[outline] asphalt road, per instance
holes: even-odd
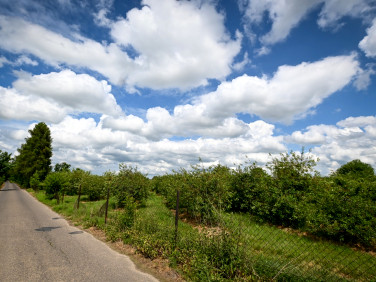
[[[129,258],[114,251],[102,242],[96,239],[90,234],[69,225],[68,222],[29,195],[26,191],[19,189],[17,185],[8,182],[0,192],[0,281],[158,281],[153,277],[137,270]]]

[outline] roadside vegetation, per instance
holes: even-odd
[[[326,178],[321,176],[314,170],[317,162],[309,153],[285,153],[271,160],[264,169],[254,163],[240,166],[235,169],[220,165],[209,167],[199,165],[150,179],[135,168],[121,164],[118,172],[107,172],[99,176],[78,168],[72,169],[68,163],[57,163],[53,169],[35,165],[27,169],[22,166],[28,160],[24,155],[28,147],[23,145],[19,151],[20,155],[13,161],[9,154],[0,152],[0,164],[1,180],[11,179],[26,187],[41,201],[78,224],[87,227],[95,226],[105,232],[108,240],[115,241],[120,240],[135,247],[138,252],[151,259],[163,258],[187,280],[198,281],[254,280],[307,281],[372,281],[376,278],[376,178],[374,170],[371,166],[358,160],[350,161]],[[30,131],[32,135],[43,136],[42,141],[50,140],[43,124],[38,131]],[[179,219],[177,230],[175,224],[175,215],[179,193]],[[107,221],[105,224],[106,196],[110,194]],[[48,141],[46,146],[46,159],[51,145]],[[47,159],[38,163],[49,164]],[[31,137],[26,139],[26,143],[31,142]]]
[[[38,186],[39,191],[34,193],[39,200],[49,205],[75,222],[86,227],[96,226],[106,232],[107,239],[113,241],[120,240],[135,247],[138,252],[151,259],[164,258],[185,278],[194,281],[256,280],[347,281],[368,281],[376,278],[376,240],[376,178],[372,167],[358,160],[350,161],[328,177],[321,177],[313,170],[316,162],[309,154],[290,152],[270,161],[267,172],[254,163],[234,170],[220,165],[207,168],[196,166],[189,170],[182,169],[175,173],[149,179],[135,168],[120,165],[118,173],[108,172],[100,177],[79,169],[52,172]],[[180,191],[178,230],[175,234],[175,217],[177,190]],[[108,219],[105,225],[104,218],[107,188],[110,193]],[[80,188],[82,195],[78,209],[78,195]]]

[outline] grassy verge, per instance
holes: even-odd
[[[55,199],[48,199],[43,191],[35,192],[31,189],[28,189],[28,192],[32,194],[41,202],[49,206],[56,212],[63,215],[74,223],[74,224],[83,226],[85,228],[96,226],[103,229],[105,225],[104,222],[103,209],[105,202],[105,200],[91,202],[87,200],[85,196],[81,197],[81,201],[78,210],[76,206],[77,196],[65,196],[63,201],[58,204]],[[109,218],[113,217],[116,212],[112,209],[110,209]],[[110,206],[113,206],[113,201],[110,201]]]
[[[73,207],[78,196],[66,196],[63,203],[57,205],[56,200],[47,200],[43,192],[34,193],[38,200],[50,206],[57,212],[62,214],[78,224],[85,227],[96,226],[104,230],[108,239],[114,241],[120,239],[136,248],[138,252],[151,259],[162,258],[169,260],[171,266],[178,270],[186,279],[194,281],[219,281],[234,280],[251,281],[255,280],[304,281],[371,281],[376,278],[376,257],[372,254],[354,250],[346,246],[337,245],[326,241],[320,241],[271,226],[254,222],[247,216],[236,214],[226,214],[218,215],[220,224],[216,227],[198,226],[180,220],[176,242],[175,235],[174,216],[170,210],[166,208],[162,198],[154,194],[149,197],[145,207],[138,209],[113,210],[114,204],[110,204],[108,224],[104,225],[104,216],[99,212],[105,201],[86,202],[84,197],[79,210]]]

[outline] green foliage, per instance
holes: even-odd
[[[273,158],[272,161],[267,164],[268,169],[270,170],[273,177],[276,181],[275,182],[279,187],[280,190],[285,191],[285,190],[292,191],[304,191],[308,189],[313,175],[318,174],[314,169],[318,160],[316,160],[311,156],[305,153],[303,148],[300,154],[298,154],[292,151],[289,153],[280,154],[280,158]]]
[[[182,169],[179,176],[181,180],[180,188],[181,190],[181,208],[186,209],[187,214],[191,217],[202,222],[211,223],[215,223],[215,210],[227,210],[230,206],[230,188],[231,174],[229,168],[219,165],[213,167],[205,168],[197,166],[193,167],[193,170],[189,172]]]
[[[150,185],[150,180],[144,175],[135,168],[128,166],[124,164],[119,164],[119,173],[113,176],[112,185],[113,185],[112,190],[117,200],[117,207],[124,207],[124,204],[130,196],[132,198],[139,204],[144,205],[149,193]]]
[[[364,247],[374,249],[376,248],[376,199],[375,195],[376,187],[376,181],[366,181],[362,178],[356,179],[340,176],[333,176],[329,178],[320,180],[320,184],[316,190],[315,203],[315,209],[312,213],[307,228],[311,233],[337,241],[348,243],[353,245],[360,244]]]
[[[83,194],[88,196],[89,201],[94,201],[105,198],[105,184],[103,176],[93,175],[89,172],[85,172],[81,174],[81,180],[80,178],[79,184],[81,185],[82,193]]]
[[[191,172],[183,169],[172,175],[167,175],[153,179],[154,186],[154,190],[160,193],[166,197],[167,206],[172,209],[176,208],[176,200],[177,190],[180,190],[180,207],[182,211],[192,218],[200,222],[215,224],[216,220],[216,210],[228,210],[231,206],[231,182],[232,174],[230,168],[220,165],[205,168],[198,166],[193,166]]]
[[[40,122],[31,130],[29,130],[30,135],[31,136],[25,139],[26,143],[22,144],[18,150],[19,154],[15,159],[14,168],[13,172],[14,176],[21,184],[25,186],[29,186],[29,182],[34,173],[38,171],[39,177],[43,181],[51,170],[52,144],[52,140],[49,128],[44,122]]]
[[[135,219],[137,205],[132,197],[128,196],[124,201],[123,204],[124,208],[122,212],[117,216],[116,223],[119,232],[120,231],[124,231],[132,227],[134,223]]]
[[[0,150],[0,185],[9,178],[10,175],[9,174],[11,167],[12,163],[11,162],[11,154],[7,153],[9,152],[4,152]]]
[[[67,162],[64,162],[60,163],[56,163],[54,167],[54,170],[55,172],[70,171],[70,169],[71,165],[66,163]]]
[[[320,240],[313,240],[302,235],[297,235],[289,229],[282,230],[268,224],[262,224],[255,222],[246,214],[216,213],[217,226],[193,225],[179,220],[178,241],[174,241],[174,217],[170,210],[165,206],[163,197],[151,193],[144,207],[128,204],[133,202],[131,198],[127,199],[124,210],[110,210],[108,224],[104,226],[103,217],[97,217],[97,212],[105,201],[83,203],[83,209],[77,210],[72,208],[76,197],[67,196],[67,202],[58,204],[54,201],[47,201],[54,209],[72,218],[85,227],[96,226],[105,230],[107,237],[113,240],[123,239],[125,243],[130,244],[136,248],[137,252],[152,259],[158,258],[169,259],[171,266],[176,267],[186,280],[193,281],[324,281],[360,280],[372,281],[376,274],[376,269],[371,267],[376,263],[375,257],[362,251],[356,251],[351,248]],[[334,182],[331,178],[314,178],[310,189],[315,192],[304,198],[306,202],[312,204],[320,199],[314,196],[317,191],[319,197],[325,196],[326,190],[331,188]],[[153,182],[157,186],[163,182],[163,177],[158,177]],[[115,174],[106,174],[107,181]],[[328,203],[333,199],[329,198]]]
[[[373,169],[371,165],[364,163],[357,159],[352,161],[351,161],[341,166],[335,173],[335,175],[341,176],[345,176],[353,178],[361,178],[374,177],[375,175],[374,169]]]
[[[231,210],[239,212],[247,212],[252,211],[252,213],[263,216],[264,210],[263,205],[275,198],[271,189],[271,177],[261,168],[256,166],[256,163],[243,168],[239,167],[234,172],[231,184],[232,193],[231,198]]]
[[[54,172],[49,174],[48,174],[43,184],[46,194],[47,197],[51,199],[53,198],[57,200],[58,204],[60,200],[60,195],[69,184],[69,175],[65,172]]]
[[[30,188],[31,188],[36,191],[39,190],[39,189],[41,185],[40,180],[40,176],[38,171],[36,171],[32,176],[30,179]]]

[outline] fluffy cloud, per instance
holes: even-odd
[[[114,83],[121,84],[124,80],[124,72],[128,72],[131,65],[127,54],[122,52],[115,44],[110,44],[105,46],[95,41],[81,37],[77,34],[73,34],[76,40],[75,42],[59,34],[53,32],[43,27],[18,18],[13,18],[5,16],[0,16],[0,36],[3,40],[0,41],[0,47],[14,53],[30,53],[38,57],[50,65],[57,66],[64,63],[70,65],[85,67],[92,69],[108,77]]]
[[[151,140],[160,140],[164,138],[179,137],[234,138],[248,134],[250,129],[248,124],[235,117],[239,113],[247,113],[251,115],[256,115],[266,120],[288,123],[307,115],[326,98],[349,84],[359,71],[358,63],[354,55],[347,56],[329,57],[313,63],[302,63],[296,66],[281,66],[273,76],[269,78],[265,76],[261,78],[244,75],[219,85],[216,91],[197,97],[192,104],[177,105],[171,113],[164,108],[158,107],[148,109],[146,113],[146,121],[133,115],[117,117],[111,117],[103,116],[102,121],[103,127],[138,134]]]
[[[114,115],[121,113],[121,108],[118,106],[114,97],[111,93],[111,86],[105,81],[98,81],[93,77],[86,74],[77,74],[70,70],[64,70],[58,73],[54,72],[48,74],[44,74],[31,76],[24,76],[20,78],[13,83],[13,87],[21,94],[26,95],[37,96],[48,100],[52,100],[63,106],[82,112],[103,113]]]
[[[119,85],[124,85],[135,91],[135,87],[145,87],[157,89],[172,88],[186,89],[206,84],[208,79],[222,79],[231,73],[231,67],[234,57],[239,53],[241,46],[241,35],[238,31],[235,40],[228,34],[224,25],[224,15],[218,13],[213,5],[206,3],[200,5],[196,2],[168,0],[159,1],[151,0],[144,0],[142,9],[133,9],[127,13],[126,17],[113,22],[105,18],[106,13],[98,14],[96,19],[103,25],[107,25],[115,42],[110,44],[100,43],[80,35],[74,32],[67,38],[44,27],[21,19],[4,16],[0,16],[0,48],[15,53],[27,53],[32,54],[50,65],[57,66],[66,64],[71,66],[84,67],[98,72],[106,77],[113,83]]]
[[[269,16],[273,23],[272,26],[271,31],[265,35],[260,39],[263,44],[272,44],[284,40],[289,34],[291,29],[296,26],[307,13],[311,9],[318,4],[318,1],[306,0],[303,1],[299,0],[285,1],[270,0],[266,1],[249,1],[249,3],[245,15],[251,24],[258,23],[262,21],[264,13],[268,10]]]
[[[112,87],[104,81],[98,81],[94,78],[86,74],[77,74],[69,70],[64,70],[58,73],[53,72],[48,74],[32,75],[22,73],[20,78],[13,83],[13,88],[6,88],[0,87],[0,106],[2,109],[0,117],[7,119],[24,120],[39,120],[57,123],[61,121],[67,114],[79,112],[103,113],[116,116],[121,113],[121,108],[118,106],[114,97],[110,92]]]
[[[271,30],[260,38],[261,42],[266,45],[271,45],[284,40],[289,35],[290,31],[300,23],[309,12],[321,5],[322,5],[318,20],[318,25],[323,28],[330,27],[337,27],[340,25],[339,20],[345,16],[358,17],[366,17],[373,8],[372,0],[348,0],[344,1],[340,0],[299,0],[281,1],[277,0],[257,1],[250,0],[245,2],[245,16],[250,25],[258,24],[262,21],[265,11],[267,13],[272,22]]]
[[[362,116],[358,117],[350,117],[337,123],[336,125],[321,125],[309,126],[305,132],[297,131],[284,138],[286,142],[295,144],[313,146],[312,152],[320,158],[319,169],[325,174],[337,169],[340,166],[351,160],[358,159],[371,165],[376,168],[376,116]]]
[[[1,58],[0,56],[0,68],[2,68],[5,64],[9,64],[10,62],[10,61],[6,59],[6,58],[2,56]]]
[[[371,27],[367,29],[367,35],[363,38],[359,44],[359,48],[363,50],[365,53],[367,57],[376,57],[376,19],[374,19],[372,24]]]
[[[296,131],[289,136],[275,135],[275,126],[260,120],[248,124],[248,131],[243,135],[233,138],[225,138],[217,139],[209,138],[187,139],[181,141],[172,139],[150,140],[137,134],[103,127],[102,119],[98,124],[93,118],[85,118],[77,119],[67,116],[61,123],[49,125],[54,142],[54,148],[53,163],[67,161],[74,166],[100,173],[109,169],[116,170],[119,162],[123,162],[129,165],[136,166],[143,172],[152,175],[167,173],[180,168],[189,168],[191,164],[196,164],[200,157],[205,165],[216,164],[220,163],[232,167],[237,164],[243,164],[247,161],[257,161],[260,166],[271,160],[269,153],[274,156],[287,151],[286,144],[295,144],[312,148],[311,154],[320,158],[318,169],[324,175],[353,159],[359,159],[376,167],[376,116],[352,117],[340,121],[335,125],[317,125],[308,127],[305,131]],[[0,149],[12,150],[19,146],[28,131],[33,125],[26,125],[24,129],[13,129],[6,133],[3,128],[0,132]],[[9,144],[14,144],[11,149]]]
[[[67,113],[66,109],[62,108],[55,102],[46,100],[42,98],[31,96],[25,96],[20,94],[14,89],[9,89],[0,87],[0,106],[2,110],[0,112],[0,117],[4,119],[23,120],[41,120],[51,122],[58,122],[62,120]]]
[[[74,166],[87,168],[93,170],[99,169],[103,171],[107,169],[116,169],[117,163],[122,162],[135,166],[153,175],[168,172],[173,169],[186,168],[196,163],[200,157],[205,163],[219,163],[232,166],[236,163],[244,163],[246,156],[251,157],[261,163],[265,163],[269,157],[268,153],[281,152],[286,150],[281,136],[274,136],[274,126],[262,121],[257,121],[249,124],[245,135],[234,138],[226,138],[218,139],[208,138],[188,139],[179,141],[166,139],[156,140],[151,140],[129,132],[107,128],[103,126],[104,116],[98,124],[92,119],[76,119],[68,116],[61,123],[51,125],[51,132],[54,142],[54,158],[56,162],[69,160]],[[130,116],[130,120],[135,118]]]
[[[346,16],[367,18],[371,14],[369,13],[375,10],[375,9],[373,0],[348,0],[344,1],[340,0],[321,0],[320,2],[324,3],[323,7],[320,13],[318,21],[319,26],[323,28],[331,26],[342,25],[338,23],[340,19]]]
[[[111,29],[111,34],[115,42],[126,47],[131,45],[137,53],[135,61],[137,67],[136,71],[129,76],[128,83],[155,88],[180,87],[189,87],[206,84],[206,78],[223,78],[231,72],[230,66],[234,57],[240,50],[240,44],[241,38],[239,34],[236,41],[231,39],[224,26],[224,15],[218,13],[213,6],[205,2],[199,6],[196,1],[154,0],[144,0],[142,9],[133,9],[127,13],[127,17],[112,24]]]
[[[236,113],[248,113],[252,115],[257,115],[268,120],[290,123],[294,120],[303,117],[327,97],[349,84],[359,70],[358,63],[354,55],[346,56],[329,57],[317,62],[309,63],[304,62],[296,66],[280,66],[272,78],[264,77],[260,78],[246,75],[236,78],[230,82],[225,82],[220,85],[216,91],[203,96],[196,100],[196,107],[206,107],[206,114],[214,117],[219,115],[224,116],[230,116]]]

